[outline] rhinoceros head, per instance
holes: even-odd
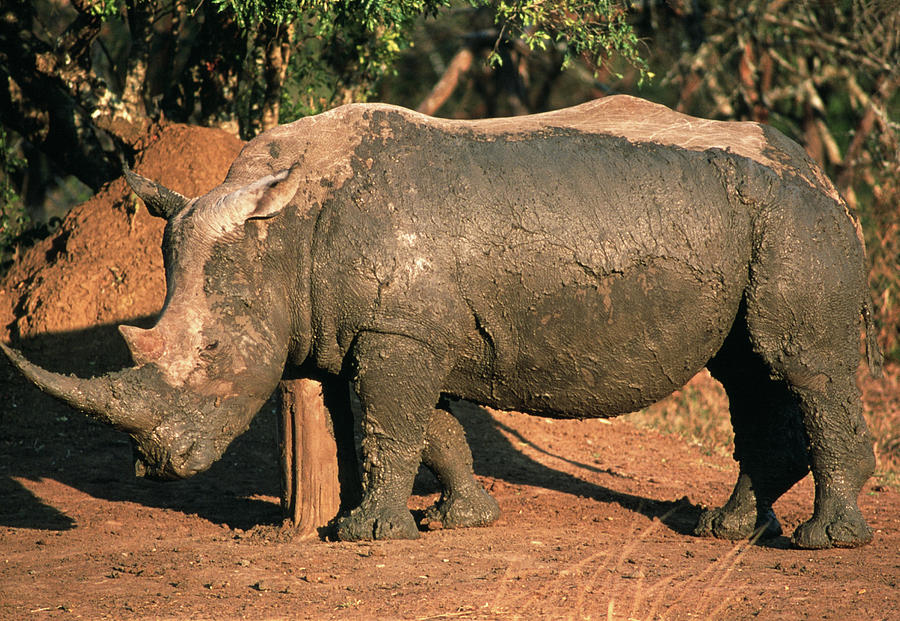
[[[163,240],[167,288],[166,302],[156,325],[149,329],[119,326],[137,366],[87,380],[49,372],[27,361],[22,355],[0,344],[11,361],[42,390],[132,435],[138,454],[136,473],[157,478],[183,478],[207,469],[246,427],[278,383],[291,345],[292,326],[299,312],[288,297],[292,284],[278,277],[289,250],[283,237],[268,239],[269,226],[295,195],[301,179],[296,167],[247,182],[227,182],[202,197],[190,199],[126,170],[127,181],[153,214],[168,219]]]

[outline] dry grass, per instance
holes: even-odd
[[[621,538],[621,545],[604,545],[558,571],[512,563],[494,591],[492,600],[481,609],[471,608],[455,614],[481,619],[599,619],[630,621],[657,619],[720,619],[726,617],[727,609],[751,591],[750,586],[735,576],[735,569],[745,555],[755,544],[755,539],[735,543],[727,552],[707,562],[698,561],[695,565],[674,571],[660,565],[658,558],[646,559],[639,553],[649,541],[653,541],[667,516],[661,516],[644,529],[634,525],[631,534]],[[532,588],[508,587],[525,583]]]
[[[716,454],[730,456],[734,448],[733,441],[734,437],[728,413],[728,399],[720,384],[704,369],[681,389],[662,401],[629,416],[629,420],[640,427],[651,428],[683,437],[693,444],[699,446],[706,455]]]
[[[870,430],[875,438],[875,451],[877,462],[876,476],[883,482],[900,489],[900,364],[888,364],[884,370],[883,377],[878,379],[871,378],[867,373],[860,373],[860,385],[863,392],[864,413]]]

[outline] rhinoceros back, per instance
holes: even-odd
[[[634,145],[625,138],[549,126],[528,134],[455,131],[409,123],[403,116],[380,110],[372,113],[371,124],[387,129],[355,148],[353,175],[326,201],[316,256],[327,256],[329,265],[316,280],[341,290],[332,300],[354,298],[353,308],[365,307],[350,332],[366,329],[400,332],[425,342],[446,343],[456,360],[446,391],[501,407],[547,414],[597,416],[631,411],[659,399],[685,383],[718,350],[736,314],[747,279],[755,209],[729,196],[722,178],[722,162],[736,157],[721,150],[695,151],[650,143]]]

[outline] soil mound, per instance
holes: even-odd
[[[122,177],[110,183],[88,201],[73,208],[56,232],[24,253],[0,283],[0,338],[17,340],[28,350],[70,365],[89,331],[94,345],[98,339],[110,341],[104,366],[119,363],[126,354],[113,325],[130,322],[145,323],[160,310],[165,296],[165,281],[160,247],[164,221],[151,215],[130,190]],[[137,172],[187,196],[203,194],[222,181],[242,145],[240,140],[220,130],[172,124],[164,126],[148,138],[135,166]],[[49,352],[43,335],[55,335],[55,352]]]

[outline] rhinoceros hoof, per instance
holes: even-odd
[[[336,535],[339,540],[348,541],[398,539],[415,539],[419,537],[419,532],[411,513],[405,508],[382,507],[366,510],[360,507],[355,509],[348,515],[338,520],[336,531]]]
[[[825,549],[833,547],[844,547],[848,548],[861,546],[870,542],[873,536],[872,531],[867,524],[858,510],[847,509],[822,517],[815,515],[808,521],[800,525],[792,535],[792,545],[804,549]]]
[[[485,526],[494,522],[500,516],[500,509],[497,501],[485,491],[479,488],[468,495],[454,494],[440,501],[426,511],[425,520],[430,528],[439,525],[443,528],[459,528]]]
[[[757,515],[756,511],[743,513],[730,512],[722,508],[702,512],[693,533],[699,536],[710,536],[723,539],[733,540],[746,539],[756,536],[762,539],[778,537],[782,534],[782,528],[771,507],[761,515]]]

